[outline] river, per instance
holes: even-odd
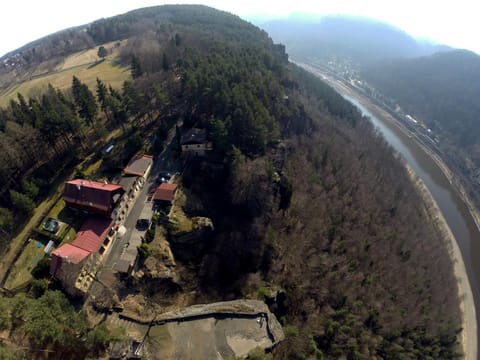
[[[480,233],[465,203],[439,167],[417,142],[403,131],[396,125],[374,115],[356,99],[344,93],[341,95],[355,105],[373,124],[384,137],[389,144],[400,154],[428,188],[439,207],[453,234],[461,251],[472,291],[475,304],[477,323],[479,323],[480,287]],[[479,337],[477,332],[477,344]]]

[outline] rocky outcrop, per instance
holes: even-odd
[[[209,234],[213,231],[214,227],[211,219],[204,217],[191,217],[192,225],[192,231],[181,235],[175,236],[176,235],[171,236],[171,241],[178,244],[189,244],[196,243],[201,241]]]
[[[272,347],[284,339],[285,337],[282,327],[274,315],[270,311],[268,307],[264,302],[257,300],[233,300],[235,301],[220,302],[205,304],[194,305],[186,308],[176,310],[158,315],[154,322],[158,324],[174,321],[180,321],[193,320],[196,318],[214,317],[220,315],[224,317],[265,317],[272,342]]]

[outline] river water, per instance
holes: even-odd
[[[395,150],[400,153],[408,164],[423,181],[436,201],[456,240],[462,253],[474,298],[478,325],[480,312],[480,233],[467,207],[441,170],[423,149],[411,138],[398,128],[395,124],[379,119],[355,99],[343,93],[342,96],[358,107],[361,112],[370,119],[373,124]]]

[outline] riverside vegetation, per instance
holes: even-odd
[[[480,55],[464,50],[456,50],[413,59],[385,61],[374,69],[370,66],[363,71],[363,76],[385,96],[386,100],[393,104],[399,104],[407,112],[415,116],[433,130],[433,137],[437,139],[437,145],[442,151],[442,157],[456,173],[462,176],[462,184],[477,207],[480,206],[480,149],[476,135],[480,131],[478,94],[480,94]]]
[[[75,77],[70,91],[63,92],[51,87],[41,97],[26,99],[21,95],[0,112],[0,178],[2,182],[0,220],[3,232],[3,249],[18,228],[14,226],[29,217],[63,171],[68,173],[87,156],[102,149],[110,132],[121,134],[113,155],[102,155],[105,176],[121,169],[130,156],[145,145],[141,139],[157,135],[151,149],[158,152],[169,129],[181,118],[184,128],[197,127],[208,129],[215,149],[207,159],[191,163],[183,175],[182,184],[203,205],[185,209],[190,215],[211,217],[216,229],[194,255],[173,254],[185,267],[183,285],[173,291],[197,290],[196,302],[208,302],[243,297],[259,297],[265,299],[284,326],[287,338],[268,355],[255,353],[251,356],[285,359],[335,359],[344,356],[348,359],[452,359],[461,356],[457,336],[461,323],[456,281],[446,245],[426,214],[420,195],[410,182],[406,170],[389,147],[360,113],[327,85],[289,62],[283,46],[273,44],[266,33],[232,15],[201,6],[163,6],[140,10],[90,24],[84,29],[72,29],[20,50],[24,67],[34,66],[36,48],[42,49],[42,61],[113,41],[128,39],[118,59],[131,69],[132,78],[116,90],[99,78],[96,89],[90,89]],[[73,306],[36,270],[39,280],[35,280],[28,294],[19,294],[10,299],[1,298],[0,329],[8,331],[0,350],[5,359],[15,350],[13,343],[25,345],[24,356],[32,357],[29,347],[55,350],[41,356],[59,360],[67,347],[71,358],[95,357],[122,334],[106,335],[102,326],[90,330],[82,313],[73,315]],[[54,318],[74,318],[73,332],[60,328],[64,323],[47,326]],[[59,304],[43,313],[44,302]]]
[[[412,116],[433,132],[427,134],[432,140],[425,139],[428,144],[440,150],[442,158],[459,178],[461,184],[476,207],[480,207],[480,150],[477,139],[480,127],[477,114],[480,110],[478,99],[480,92],[480,55],[466,50],[461,50],[417,40],[399,29],[375,20],[352,17],[333,16],[315,19],[309,18],[290,19],[279,21],[268,21],[260,25],[276,40],[284,43],[289,49],[292,56],[297,60],[312,64],[320,64],[344,77],[369,82],[366,91],[393,111],[399,110]]]

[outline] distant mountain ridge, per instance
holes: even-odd
[[[297,16],[284,20],[274,20],[257,24],[269,33],[276,42],[281,42],[285,44],[289,53],[296,58],[325,58],[338,57],[350,60],[359,64],[367,64],[386,59],[397,58],[407,58],[431,54],[436,52],[450,50],[445,46],[420,42],[402,30],[381,21],[366,18],[347,16],[328,16],[320,18]]]

